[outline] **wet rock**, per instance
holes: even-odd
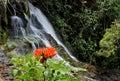
[[[0,49],[0,62],[1,64],[5,64],[9,63],[10,59],[10,58],[6,56],[4,52]]]
[[[10,58],[6,56],[6,54],[2,51],[4,50],[0,49],[0,81],[12,81],[13,79],[12,75],[10,73],[11,68],[11,64],[9,64]]]
[[[4,63],[5,59],[5,55],[3,51],[0,49],[0,63]]]
[[[100,69],[97,75],[96,79],[98,79],[100,81],[120,81],[120,74],[119,70],[111,69],[112,70],[108,69],[102,70]]]
[[[12,75],[10,73],[11,68],[10,67],[5,65],[6,64],[0,64],[0,81],[12,81],[13,79]]]
[[[3,57],[4,56],[4,52],[0,49],[0,57]]]

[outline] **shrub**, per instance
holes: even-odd
[[[18,56],[16,56],[12,58],[12,62],[14,65],[14,69],[13,67],[12,73],[14,77],[14,81],[23,81],[21,80],[30,81],[80,81],[76,78],[78,77],[73,76],[71,72],[72,71],[87,71],[84,69],[80,68],[76,68],[72,66],[69,66],[67,62],[63,61],[64,60],[59,61],[55,59],[47,59],[47,61],[43,63],[40,62],[40,60],[36,59],[37,58],[31,55],[21,56],[16,55]]]
[[[111,24],[111,28],[106,29],[106,32],[101,40],[99,44],[100,44],[100,48],[101,48],[97,53],[98,55],[102,55],[108,57],[115,54],[115,50],[117,49],[117,45],[114,44],[116,44],[118,39],[120,39],[119,35],[120,37],[120,23],[118,22],[114,22],[112,26]]]
[[[119,52],[120,54],[119,48],[120,50],[120,43],[119,45],[120,39],[120,21],[118,20],[114,22],[111,26],[111,28],[106,29],[106,31],[104,35],[99,44],[100,44],[100,50],[96,52],[99,57],[102,57],[100,64],[97,64],[103,67],[116,68],[120,68],[120,62],[119,64],[120,59],[120,55]]]

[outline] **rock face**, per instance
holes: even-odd
[[[4,64],[8,62],[6,61],[10,61],[7,59],[7,56],[6,58],[4,53],[0,48],[0,63]]]
[[[10,19],[11,16],[15,15],[22,16],[20,17],[24,18],[24,13],[30,14],[28,13],[28,11],[29,13],[28,8],[27,0],[10,0],[8,1],[10,2],[6,3],[8,0],[4,1],[5,0],[0,0],[0,31],[2,31],[6,29],[8,29],[6,30],[10,29],[10,27],[11,23],[9,22],[11,22]]]
[[[11,66],[9,63],[10,60],[9,57],[6,57],[4,52],[0,49],[0,81],[12,81],[13,79],[12,75],[10,74]]]
[[[10,75],[10,70],[11,70],[10,66],[8,66],[0,64],[0,81],[13,81],[13,78],[11,74]]]
[[[3,59],[2,59],[4,56],[4,54],[2,50],[0,48],[0,63],[4,62],[3,61]]]

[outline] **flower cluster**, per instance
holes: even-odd
[[[41,57],[42,56],[41,62],[45,62],[43,61],[46,60],[48,58],[55,56],[57,54],[57,50],[56,52],[55,48],[51,47],[45,47],[47,48],[42,48],[34,50],[34,55],[37,57]]]

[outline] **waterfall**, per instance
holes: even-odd
[[[25,13],[25,17],[27,21],[27,26],[25,27],[23,23],[23,21],[20,17],[16,16],[12,16],[11,19],[12,26],[14,30],[14,36],[17,38],[22,37],[26,40],[32,45],[33,49],[33,50],[40,47],[39,44],[40,46],[40,42],[41,42],[46,46],[51,46],[51,45],[47,37],[46,38],[46,34],[49,34],[57,43],[59,45],[64,48],[64,49],[66,52],[73,60],[78,61],[71,53],[64,44],[60,41],[56,35],[54,30],[51,24],[46,17],[39,9],[35,7],[30,3],[28,2],[30,13],[30,17],[28,17]],[[58,54],[57,55],[58,58],[62,59]]]
[[[23,33],[24,34],[25,29],[24,31],[23,28],[24,30],[24,25],[22,19],[16,16],[12,16],[11,19],[11,24],[13,28],[14,36],[16,38],[20,37]]]

